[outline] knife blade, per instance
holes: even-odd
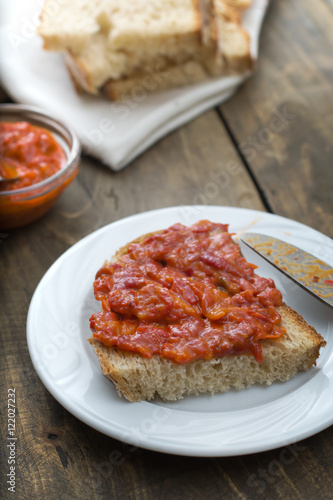
[[[257,233],[244,233],[241,237],[241,241],[257,253],[291,279],[318,299],[333,307],[333,267],[305,251],[277,238]]]

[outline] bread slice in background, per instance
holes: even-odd
[[[104,92],[109,99],[113,101],[120,101],[124,100],[128,97],[139,100],[149,92],[166,90],[175,87],[198,83],[208,79],[209,75],[204,66],[198,61],[189,61],[181,65],[174,64],[164,68],[162,71],[152,71],[151,68],[147,68],[136,76],[120,80],[108,80],[104,86]]]
[[[203,45],[211,48],[215,54],[213,60],[209,57],[205,57],[205,64],[210,76],[218,76],[232,74],[240,74],[253,69],[253,61],[250,52],[250,39],[248,34],[242,26],[242,22],[240,4],[245,8],[246,2],[222,0],[200,0],[202,25],[201,29]],[[247,1],[247,7],[251,4],[251,1]]]
[[[226,61],[228,69],[235,72],[241,72],[252,68],[252,61],[249,57],[249,49],[250,41],[248,33],[243,29],[241,27],[241,21],[240,16],[236,9],[230,9],[229,4],[224,0],[213,0],[214,18],[216,23],[217,37],[217,49],[218,55]]]
[[[200,46],[200,36],[201,22],[195,0],[130,0],[126,2],[122,0],[71,0],[60,6],[54,16],[46,16],[47,2],[44,7],[38,32],[44,40],[44,48],[48,50],[68,51],[72,60],[70,66],[77,65],[77,72],[82,72],[82,81],[87,83],[84,89],[89,91],[93,88],[95,93],[109,79],[120,79],[136,74],[142,65],[149,64],[153,67],[164,63],[165,67],[171,61],[180,64],[193,55]]]
[[[48,14],[52,0],[47,0],[41,15],[41,23],[38,30],[44,41],[44,49],[63,52],[66,64],[77,89],[93,94],[105,93],[111,100],[120,100],[126,96],[132,96],[133,90],[152,72],[165,80],[152,91],[196,83],[211,77],[246,71],[252,67],[249,37],[241,25],[241,11],[246,5],[245,0],[147,0],[129,0],[125,2],[121,0],[64,0],[52,15]],[[197,66],[196,72],[187,68]]]

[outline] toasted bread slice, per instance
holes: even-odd
[[[265,339],[260,341],[263,355],[263,362],[259,364],[252,355],[245,354],[235,355],[227,355],[207,361],[202,359],[185,364],[178,364],[159,356],[154,355],[150,358],[144,357],[140,354],[104,345],[94,337],[88,339],[98,357],[103,373],[114,383],[119,394],[132,402],[152,399],[157,396],[165,400],[174,401],[189,395],[197,395],[201,393],[210,393],[225,392],[231,389],[242,389],[257,383],[269,385],[276,381],[286,381],[292,378],[297,372],[308,370],[316,364],[320,349],[326,345],[325,339],[295,311],[284,304],[276,309],[281,316],[282,321],[281,325],[286,328],[286,333],[280,339]],[[112,258],[110,262],[117,262],[122,256],[126,254],[131,243],[139,243],[160,231],[144,235],[118,250]]]
[[[210,393],[225,392],[231,389],[242,389],[257,383],[269,385],[276,381],[286,381],[292,378],[298,371],[306,371],[316,364],[320,348],[326,344],[322,337],[298,314],[288,306],[284,305],[278,309],[282,319],[282,326],[286,327],[287,333],[281,340],[266,339],[261,342],[264,361],[260,364],[250,355],[238,355],[226,356],[208,361],[200,360],[184,365],[177,364],[160,357],[144,358],[139,354],[103,345],[100,341],[91,337],[89,341],[98,357],[104,375],[108,377],[115,385],[119,394],[132,402],[151,399],[157,396],[170,401],[177,400],[189,395],[197,395],[201,393]]]

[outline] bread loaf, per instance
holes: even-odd
[[[241,25],[241,11],[249,2],[242,1],[212,0],[132,0],[125,2],[118,0],[64,0],[52,16],[48,15],[48,2],[53,0],[47,0],[43,10],[38,31],[44,41],[44,49],[60,51],[64,54],[65,62],[77,88],[92,94],[106,93],[111,100],[120,100],[127,95],[131,95],[132,90],[153,72],[162,82],[154,91],[198,82],[214,76],[250,70],[252,63],[249,46],[249,37]],[[196,67],[195,71],[188,69]]]

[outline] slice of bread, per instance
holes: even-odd
[[[163,85],[153,90],[163,90],[170,87],[187,85],[210,77],[248,70],[251,66],[251,60],[248,37],[241,25],[240,11],[244,6],[244,1],[210,0],[133,0],[126,2],[119,0],[64,0],[50,16],[49,11],[52,5],[52,0],[47,0],[44,7],[38,32],[44,39],[44,49],[64,52],[66,64],[77,88],[92,94],[97,94],[104,91],[109,98],[117,100],[131,93],[134,87],[146,76],[145,71],[146,67],[158,74],[163,70],[166,75]],[[199,80],[197,71],[188,71],[189,62],[203,69]]]
[[[208,79],[209,75],[205,67],[198,61],[193,60],[180,65],[175,64],[167,67],[160,71],[154,71],[150,68],[147,68],[136,76],[127,78],[120,80],[108,80],[104,86],[104,91],[109,100],[116,101],[122,101],[128,98],[135,100],[141,100],[147,93],[159,91],[181,86],[198,83]]]
[[[166,66],[170,61],[180,64],[188,60],[200,46],[200,37],[201,21],[197,7],[197,0],[133,0],[126,2],[119,0],[72,0],[59,6],[54,15],[50,16],[46,14],[48,1],[44,7],[38,32],[43,38],[45,50],[68,51],[71,57],[71,66],[76,65],[76,73],[83,73],[81,80],[89,83],[83,88],[89,92],[92,87],[95,93],[109,79],[120,79],[136,75],[143,65],[154,67],[164,61]]]
[[[132,402],[152,399],[157,396],[170,401],[180,399],[188,395],[197,395],[201,393],[210,393],[223,392],[233,389],[243,389],[255,383],[270,385],[275,381],[286,381],[293,377],[297,372],[307,370],[316,364],[320,349],[326,345],[325,339],[296,312],[285,304],[276,309],[281,317],[281,326],[285,327],[286,333],[278,339],[265,339],[260,341],[264,361],[260,363],[251,355],[246,354],[232,355],[227,355],[207,361],[202,359],[183,364],[179,364],[154,354],[151,358],[144,357],[138,353],[107,346],[94,337],[88,339],[98,357],[103,373],[114,383],[119,394]],[[146,234],[118,250],[111,260],[113,264],[121,259],[128,251],[129,247],[132,243],[140,243],[159,231],[155,233]]]
[[[253,61],[250,52],[250,39],[248,34],[242,26],[241,21],[241,14],[240,3],[245,7],[242,2],[223,0],[203,0],[201,3],[201,11],[202,25],[201,29],[203,45],[209,47],[214,53],[214,57],[204,57],[205,65],[210,76],[218,76],[232,74],[240,74],[253,69]]]
[[[165,400],[174,401],[189,395],[197,395],[201,393],[210,393],[225,392],[231,389],[242,389],[250,386],[255,383],[270,385],[276,381],[286,381],[292,378],[298,371],[306,371],[316,364],[320,348],[326,344],[323,338],[310,326],[290,307],[283,305],[278,310],[282,318],[282,326],[286,326],[287,334],[280,340],[266,339],[261,342],[264,360],[260,365],[253,356],[245,355],[226,356],[208,361],[199,360],[183,365],[177,364],[160,357],[145,358],[139,354],[103,345],[100,341],[92,337],[88,340],[97,354],[104,375],[108,377],[115,385],[119,394],[132,402],[152,399],[157,396]]]
[[[250,7],[252,0],[227,0],[227,3],[233,7],[234,7],[240,10],[244,10]]]
[[[110,79],[103,85],[103,91],[111,101],[121,101],[128,97],[135,99],[136,94],[142,96],[145,92],[166,90],[175,87],[198,83],[214,77],[243,73],[252,69],[253,64],[249,48],[250,42],[248,34],[241,26],[241,19],[238,11],[230,6],[225,0],[201,0],[200,7],[202,45],[196,49],[195,54],[191,54],[191,59],[180,63],[176,61],[166,63],[165,59],[154,60],[154,66],[149,66],[147,70],[143,67],[132,76],[119,79]],[[87,74],[85,89],[91,89],[89,82],[89,77]],[[81,64],[78,60],[75,64],[76,68]]]
[[[70,49],[76,55],[93,42],[96,35],[100,35],[103,40],[105,49],[102,55],[109,51],[139,52],[143,51],[156,52],[160,49],[166,54],[176,51],[175,45],[190,45],[197,39],[200,32],[200,22],[197,0],[132,0],[62,0],[54,9],[53,0],[46,0],[41,15],[41,22],[37,32],[43,37],[45,49],[59,51]]]

